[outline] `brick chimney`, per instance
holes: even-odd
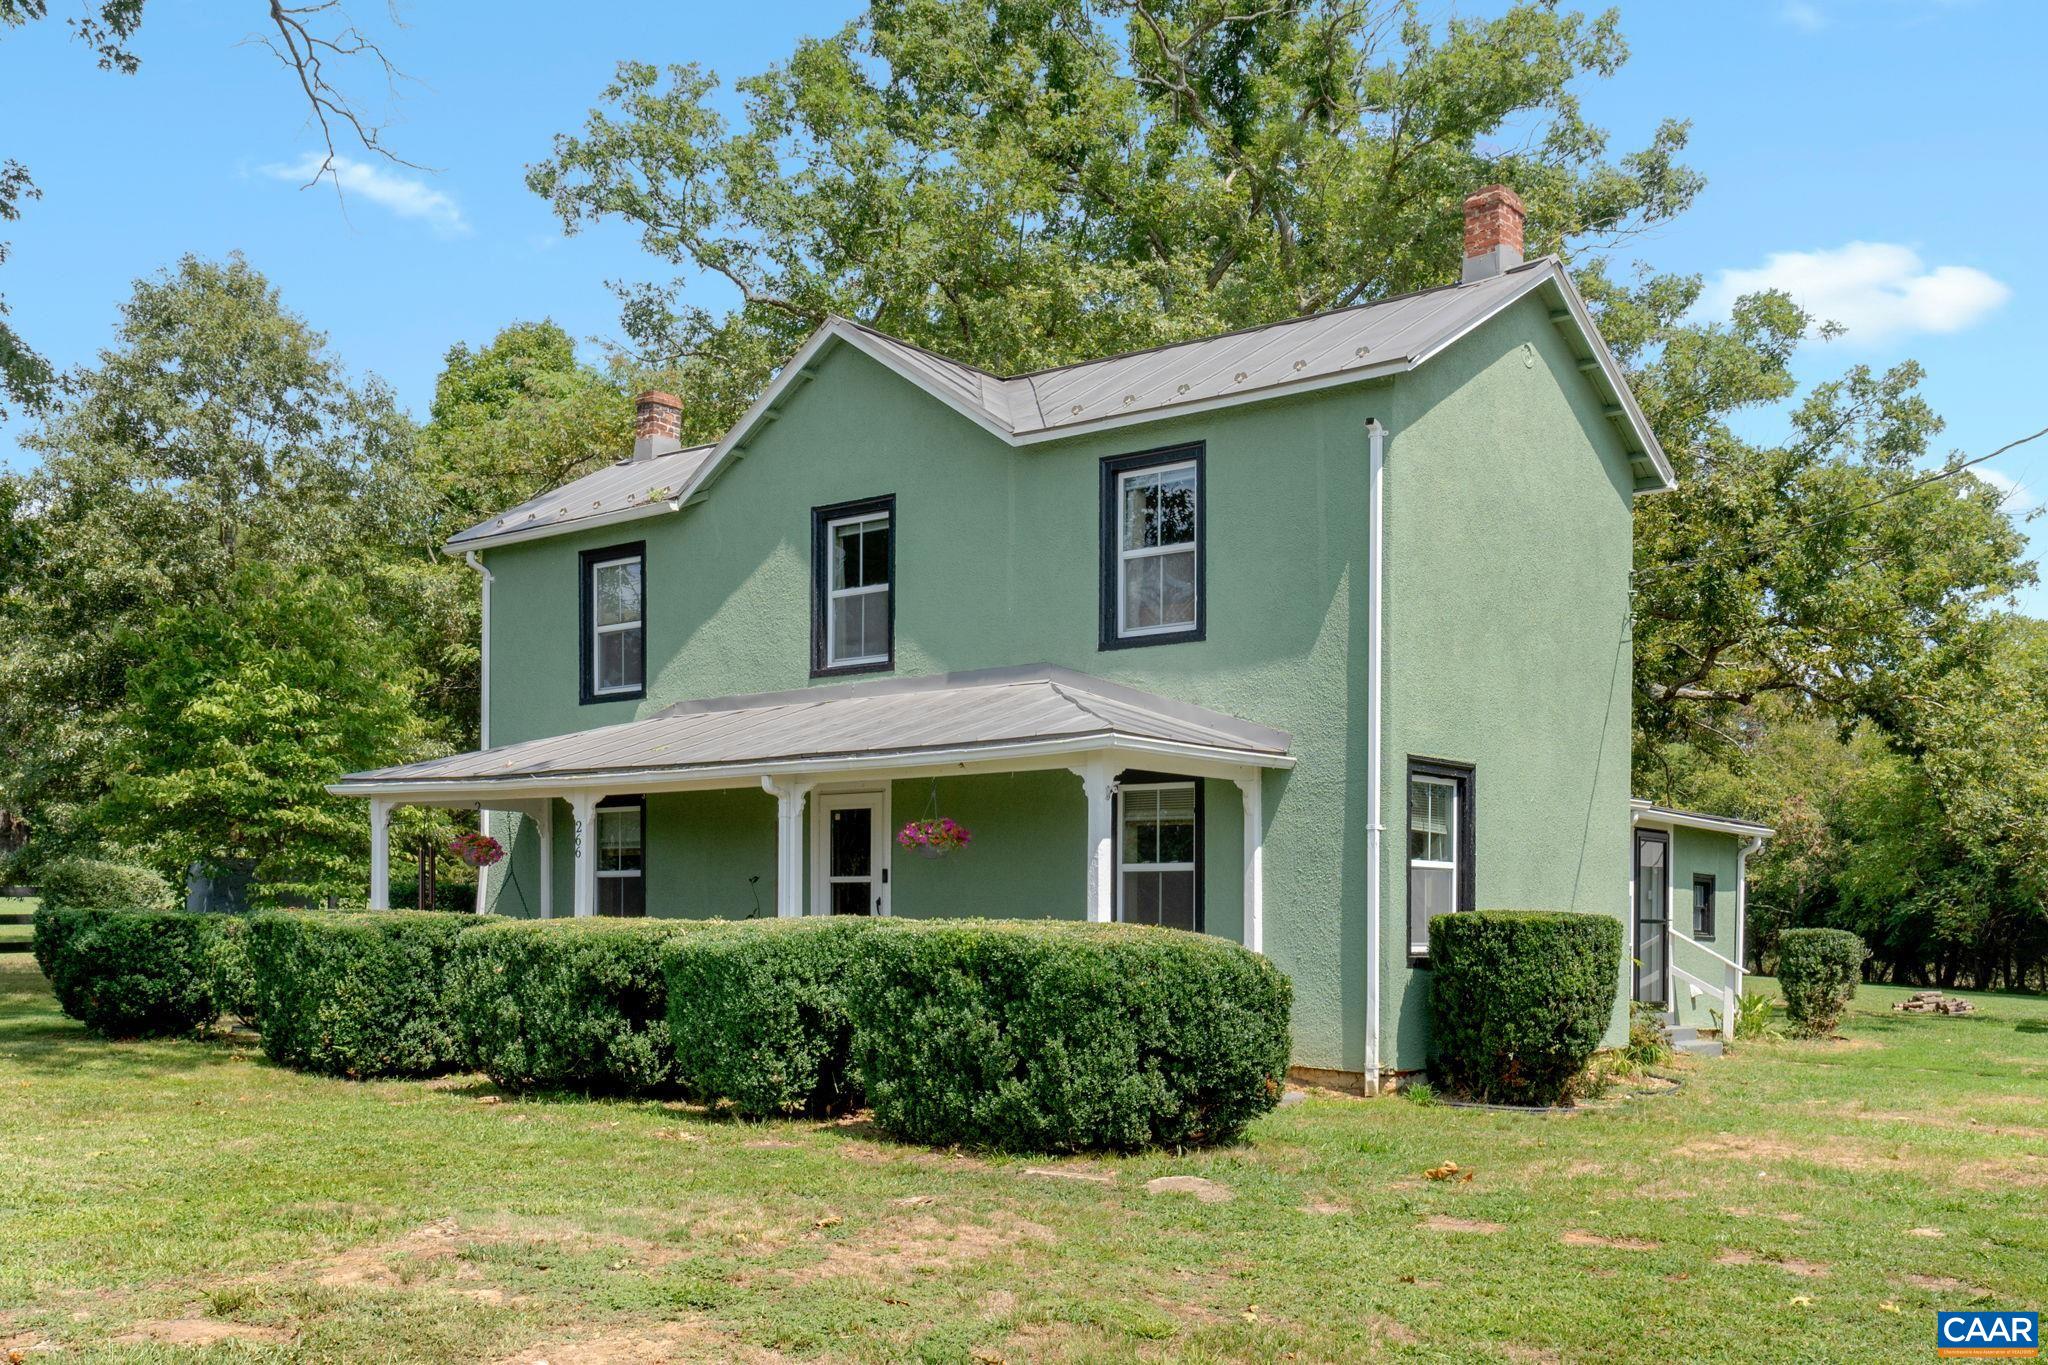
[[[1464,257],[1461,283],[1471,283],[1498,275],[1523,263],[1525,207],[1519,197],[1507,186],[1495,184],[1479,190],[1464,201]]]
[[[632,458],[637,461],[672,452],[681,448],[681,407],[679,399],[669,393],[647,390],[636,397],[635,438]]]

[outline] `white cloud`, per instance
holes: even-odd
[[[1981,270],[1952,264],[1928,268],[1914,249],[1898,244],[1855,241],[1833,250],[1772,253],[1761,268],[1723,270],[1706,291],[1700,306],[1712,316],[1724,316],[1739,296],[1769,289],[1783,290],[1818,321],[1840,323],[1855,342],[1872,342],[1915,332],[1952,333],[1971,326],[2010,298],[2011,288]]]
[[[361,198],[384,208],[401,218],[423,221],[438,235],[451,238],[470,235],[471,228],[455,199],[417,177],[380,165],[364,163],[338,156],[333,159],[332,173],[344,196]],[[265,165],[264,173],[274,178],[306,184],[321,170],[322,156],[311,152],[295,163]]]
[[[1815,5],[1801,0],[1789,0],[1780,7],[1779,15],[1782,22],[1803,32],[1814,33],[1826,27],[1828,22],[1826,15]]]
[[[1979,467],[1972,471],[1976,477],[1999,491],[2003,500],[2003,510],[2016,517],[2024,516],[2040,505],[2040,499],[2019,479],[1994,469]]]

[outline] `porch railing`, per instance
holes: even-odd
[[[1670,970],[1674,978],[1691,990],[1695,999],[1702,995],[1718,998],[1720,1002],[1720,1026],[1724,1036],[1732,1032],[1742,988],[1744,970],[1739,964],[1697,941],[1689,941],[1690,947],[1697,953],[1709,959],[1720,968],[1718,983],[1711,983],[1687,971],[1673,963]]]

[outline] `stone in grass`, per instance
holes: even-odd
[[[1230,1201],[1235,1196],[1228,1187],[1198,1176],[1180,1175],[1159,1177],[1148,1182],[1145,1187],[1148,1194],[1192,1194],[1199,1202],[1212,1204]]]

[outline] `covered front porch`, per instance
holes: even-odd
[[[389,816],[402,803],[479,808],[509,852],[479,886],[479,905],[509,915],[733,918],[858,913],[908,916],[981,915],[1139,921],[1224,934],[1262,950],[1266,774],[1292,766],[1286,732],[1059,668],[1036,666],[681,702],[639,721],[349,776],[332,790],[369,799],[372,829],[372,905],[386,901]],[[932,860],[896,842],[904,823],[925,817],[950,817],[973,833],[969,847]]]

